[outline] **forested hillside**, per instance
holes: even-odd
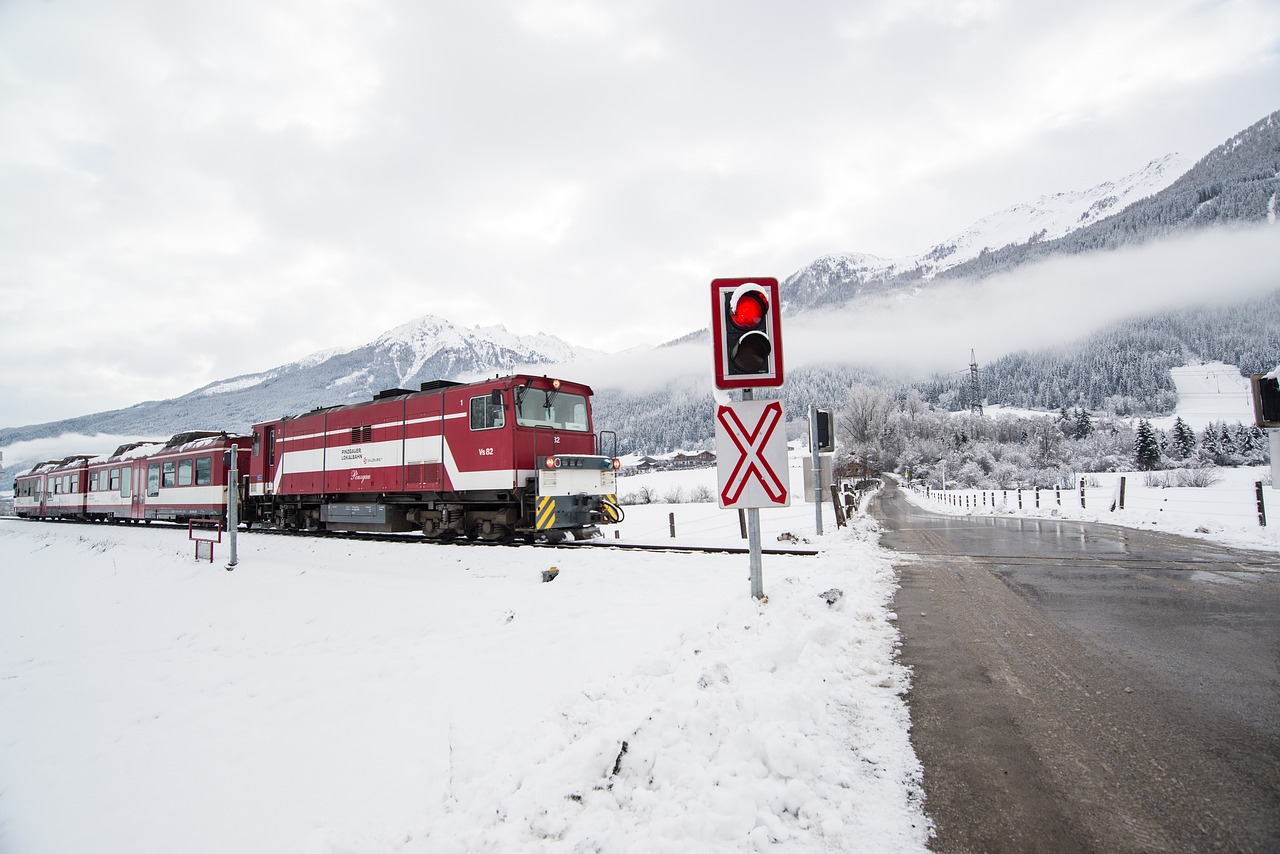
[[[1126,320],[1094,334],[1078,344],[1057,348],[1013,353],[995,360],[981,370],[982,393],[989,404],[1048,409],[1079,405],[1120,414],[1162,414],[1171,412],[1177,400],[1169,369],[1195,360],[1220,361],[1240,367],[1244,374],[1272,370],[1280,358],[1280,289],[1266,296],[1234,305],[1197,307]],[[967,375],[939,378],[920,386],[923,397],[952,409],[968,408]]]
[[[1168,414],[1178,402],[1169,369],[1197,361],[1219,361],[1239,366],[1244,373],[1269,371],[1280,359],[1280,293],[1279,289],[1267,296],[1231,305],[1198,307],[1160,313],[1119,322],[1073,345],[1008,354],[980,368],[981,390],[987,404],[1049,410],[1081,406],[1091,411],[1125,416]],[[689,381],[647,394],[629,394],[615,390],[597,390],[596,419],[599,428],[617,431],[621,452],[658,452],[709,447],[713,442],[712,401],[708,380],[704,383]],[[913,388],[925,401],[944,410],[968,410],[968,371],[914,383],[894,382],[868,367],[834,364],[788,370],[783,397],[792,438],[804,435],[809,404],[840,411],[846,407],[850,388],[859,383],[879,388],[901,402]]]

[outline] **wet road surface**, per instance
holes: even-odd
[[[924,768],[927,811],[936,824],[935,852],[1132,851],[1280,851],[1280,560],[1270,554],[1230,549],[1166,535],[1079,522],[939,515],[915,508],[890,483],[872,507],[885,529],[881,544],[915,557],[904,557],[895,604],[903,640],[901,659],[915,672],[911,692],[912,740]]]

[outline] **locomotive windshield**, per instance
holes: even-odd
[[[545,427],[584,432],[589,431],[587,401],[585,396],[571,393],[522,387],[517,389],[517,404],[516,411],[517,423],[524,427]]]

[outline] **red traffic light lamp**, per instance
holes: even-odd
[[[715,363],[715,386],[722,389],[781,386],[783,382],[780,317],[777,280],[772,278],[739,279],[717,279],[712,282],[712,328]]]

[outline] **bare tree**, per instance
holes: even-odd
[[[850,389],[846,405],[839,418],[840,429],[851,446],[862,446],[877,439],[893,408],[890,396],[884,391],[865,384],[856,384]]]

